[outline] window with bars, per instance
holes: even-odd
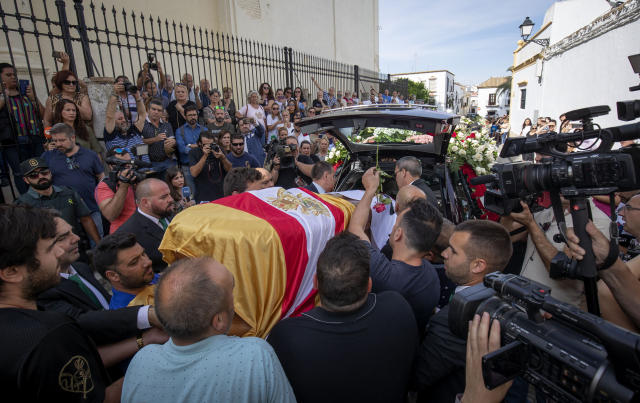
[[[521,89],[520,105],[520,109],[525,109],[526,105],[526,87],[525,89]]]
[[[489,94],[489,105],[496,105],[496,95],[494,92],[493,94]]]

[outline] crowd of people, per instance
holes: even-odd
[[[347,229],[329,240],[318,258],[314,279],[319,302],[311,311],[279,321],[266,339],[229,336],[234,314],[234,289],[240,281],[225,266],[208,257],[182,259],[168,266],[158,249],[173,216],[195,204],[269,187],[303,187],[315,193],[331,192],[335,186],[334,166],[325,161],[334,138],[301,132],[300,118],[361,102],[354,94],[322,88],[314,78],[318,97],[308,104],[299,88],[272,89],[267,82],[248,94],[246,105],[237,108],[229,88],[217,91],[204,78],[197,87],[188,73],[177,84],[158,67],[156,80],[147,64],[132,83],[126,76],[116,78],[105,112],[104,150],[88,127],[93,113],[87,96],[78,90],[77,76],[66,68],[56,73],[54,90],[43,106],[28,87],[24,95],[18,91],[15,67],[0,63],[4,95],[0,100],[0,138],[3,154],[21,194],[12,205],[0,204],[0,316],[3,320],[2,382],[7,388],[9,401],[270,401],[360,401],[525,402],[530,389],[521,377],[493,390],[486,389],[482,376],[482,356],[500,347],[500,324],[486,314],[472,318],[466,340],[452,333],[449,322],[451,298],[496,271],[518,274],[552,287],[554,298],[585,309],[585,289],[580,281],[551,279],[549,265],[561,253],[579,261],[585,254],[574,234],[568,233],[568,247],[556,242],[557,228],[551,208],[532,213],[527,205],[498,221],[470,220],[455,224],[443,217],[439,198],[423,179],[421,161],[409,155],[396,160],[394,179],[399,187],[395,207],[396,220],[385,246],[379,250],[370,239],[371,205],[379,188],[381,172],[372,167],[362,175],[364,193],[351,216]],[[633,257],[632,246],[610,252],[609,221],[604,205],[594,204],[588,229],[602,280],[597,284],[603,318],[637,333],[640,326],[640,258]],[[633,239],[640,236],[640,194],[628,192],[615,195],[622,228]],[[402,95],[371,92],[369,103],[403,103]],[[523,135],[554,129],[545,120]],[[68,57],[62,53],[59,62],[68,64]],[[49,126],[46,141],[41,128]]]

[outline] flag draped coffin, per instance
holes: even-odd
[[[315,300],[313,281],[317,260],[327,241],[346,228],[354,206],[346,200],[330,195],[319,195],[299,188],[286,190],[274,187],[257,191],[247,192],[186,209],[175,217],[168,228],[159,248],[168,264],[184,257],[210,256],[225,265],[235,277],[234,302],[235,312],[250,328],[242,335],[264,337],[280,319],[297,315],[313,307]]]

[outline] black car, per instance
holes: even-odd
[[[447,167],[446,156],[451,135],[459,121],[459,116],[434,111],[419,107],[402,105],[361,106],[360,107],[346,108],[303,119],[300,123],[303,132],[312,133],[329,133],[342,143],[348,152],[348,156],[336,172],[336,191],[363,189],[361,178],[365,171],[376,164],[390,176],[383,185],[384,192],[395,198],[398,189],[394,177],[395,163],[399,158],[409,155],[419,158],[422,162],[422,177],[430,186],[439,199],[438,203],[444,216],[457,223],[468,217],[465,190],[460,180],[453,180]],[[361,143],[363,137],[382,132],[395,132],[400,136],[388,136],[382,133],[372,143]],[[395,137],[411,136],[418,141],[431,140],[427,143],[393,141]]]

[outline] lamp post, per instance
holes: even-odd
[[[550,42],[549,38],[541,39],[533,39],[529,40],[527,39],[531,34],[532,31],[535,24],[531,20],[529,17],[526,17],[522,24],[519,26],[522,38],[525,43],[533,42],[539,45],[544,47],[548,47]]]

